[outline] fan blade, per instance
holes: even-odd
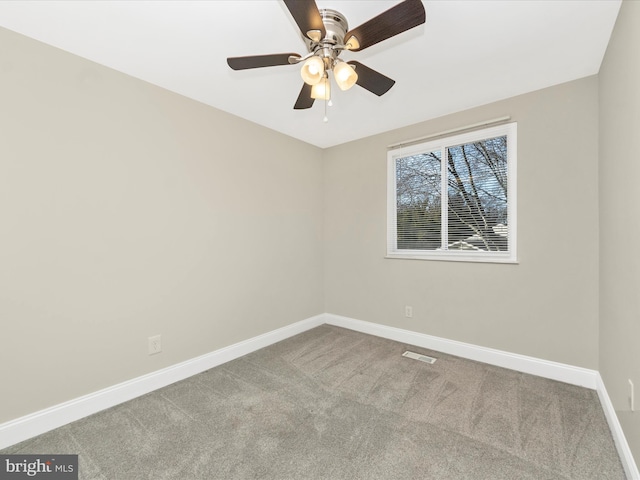
[[[388,77],[356,61],[349,61],[348,63],[356,67],[355,70],[358,76],[356,83],[363,88],[379,96],[385,94],[395,83],[395,81]]]
[[[300,59],[300,55],[296,53],[283,53],[281,54],[274,54],[253,56],[235,57],[231,57],[227,58],[227,64],[234,70],[239,70],[284,65],[290,65],[289,57],[292,56]]]
[[[311,96],[311,86],[305,83],[304,83],[293,109],[307,109],[313,106],[314,100]]]
[[[347,33],[344,40],[345,45],[351,44],[350,51],[359,51],[406,31],[426,22],[426,16],[424,8],[421,0],[406,0],[352,30]]]
[[[304,36],[315,42],[319,42],[324,37],[326,33],[322,17],[314,0],[283,0],[286,6]]]

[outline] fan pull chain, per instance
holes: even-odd
[[[325,98],[324,106],[324,110],[325,116],[324,114],[323,122],[327,123],[328,122],[327,109],[328,100]]]
[[[331,107],[333,104],[332,100],[329,96],[328,100],[325,96],[324,110],[325,114],[323,120],[323,122],[327,123],[328,121],[327,110],[327,106]]]

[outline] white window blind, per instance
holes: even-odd
[[[512,123],[388,151],[388,257],[448,260],[516,262],[516,200],[515,193],[516,161],[516,123]]]

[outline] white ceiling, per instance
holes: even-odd
[[[357,86],[346,92],[333,88],[333,106],[328,110],[329,122],[323,123],[324,102],[316,101],[312,109],[296,111],[292,109],[302,85],[298,66],[291,65],[233,72],[226,64],[226,57],[289,52],[307,53],[299,31],[284,4],[279,0],[145,1],[4,1],[0,1],[0,26],[28,36],[315,145],[327,147],[597,73],[622,0],[423,0],[428,21],[423,25],[360,52],[344,52],[341,59],[355,59],[397,81],[394,87],[381,98]],[[351,29],[399,2],[390,0],[316,0],[318,8],[332,8],[346,15]]]

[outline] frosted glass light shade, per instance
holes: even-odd
[[[316,56],[312,56],[304,62],[301,70],[301,74],[303,81],[309,85],[315,85],[319,83],[322,79],[324,75],[324,62],[320,57]]]
[[[343,62],[339,62],[334,66],[333,70],[335,79],[340,89],[344,91],[349,89],[357,82],[358,76],[353,67],[347,63]]]
[[[331,86],[328,78],[324,77],[318,84],[312,86],[311,93],[311,97],[315,99],[330,100],[331,96]]]

